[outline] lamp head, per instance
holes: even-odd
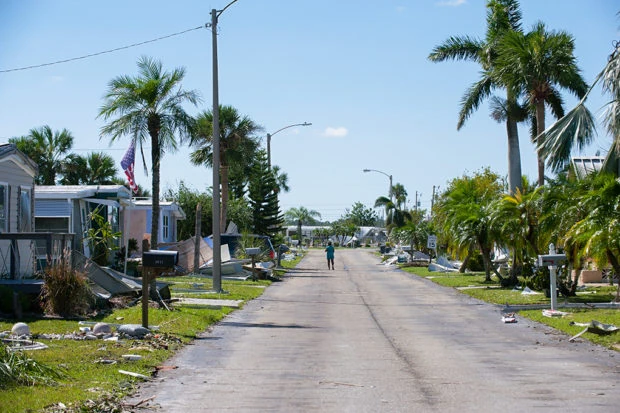
[[[372,170],[368,169],[363,169],[363,172],[369,172]]]

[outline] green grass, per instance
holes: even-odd
[[[51,410],[50,406],[61,402],[76,409],[86,401],[108,398],[112,395],[121,396],[132,390],[132,383],[141,380],[122,374],[117,370],[125,370],[149,376],[177,350],[235,309],[231,307],[182,305],[173,303],[173,310],[149,308],[149,325],[158,327],[153,338],[142,340],[127,339],[117,342],[74,340],[36,340],[48,345],[48,349],[24,353],[33,359],[48,366],[64,370],[68,377],[58,380],[57,386],[11,386],[0,391],[0,404],[2,412],[46,411]],[[191,294],[195,297],[206,298],[216,298],[247,301],[260,296],[270,281],[222,281],[222,288],[230,294]],[[34,336],[46,333],[67,334],[79,331],[79,322],[56,319],[27,319],[22,321],[26,322]],[[118,309],[109,314],[89,320],[121,324],[142,324],[141,305],[129,308]],[[205,290],[212,288],[211,279],[195,277],[168,277],[160,280],[172,282],[171,289],[173,298],[177,297],[176,288],[193,288],[194,284],[203,283]],[[9,331],[16,320],[0,320],[0,331]],[[123,358],[123,354],[137,354],[143,357],[138,361],[128,361]],[[117,364],[102,364],[100,360],[114,360]]]
[[[457,289],[461,292],[477,299],[494,304],[513,306],[520,305],[544,305],[550,307],[550,299],[543,294],[525,295],[519,290],[500,287],[497,279],[493,275],[491,283],[485,281],[484,273],[448,273],[430,272],[426,267],[402,267],[404,271],[426,278],[440,285]],[[576,296],[567,298],[558,297],[558,308],[569,313],[569,316],[560,318],[551,318],[543,316],[540,309],[518,311],[521,315],[563,331],[572,336],[581,331],[584,327],[570,325],[570,321],[581,323],[587,323],[593,320],[620,327],[620,311],[616,309],[579,309],[569,308],[563,309],[561,305],[565,303],[609,303],[614,299],[617,290],[617,286],[594,286],[578,292]],[[602,336],[587,332],[582,337],[593,342],[620,351],[620,332]]]
[[[520,311],[519,314],[531,319],[545,324],[573,336],[582,331],[585,327],[572,324],[573,323],[589,323],[593,320],[606,324],[612,324],[616,326],[620,326],[620,312],[616,309],[567,309],[563,311],[570,313],[567,316],[550,318],[543,316],[541,310],[528,310]],[[620,350],[620,341],[619,332],[603,335],[595,334],[597,333],[585,332],[580,338],[586,339],[594,343],[616,350]]]

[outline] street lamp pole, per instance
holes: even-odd
[[[389,178],[389,193],[390,201],[394,202],[393,201],[393,190],[392,175],[390,175],[382,171],[371,169],[365,169],[362,171],[366,173],[369,172],[376,172],[384,175]]]
[[[222,292],[221,279],[221,237],[220,218],[221,214],[220,207],[220,136],[219,113],[219,92],[218,69],[217,46],[217,27],[218,17],[230,6],[238,0],[233,0],[221,10],[212,9],[211,14],[212,47],[213,81],[213,131],[212,136],[213,156],[212,160],[213,168],[213,176],[212,195],[213,199],[212,208],[213,248],[213,264],[212,268],[213,284],[213,289],[217,292]]]
[[[268,164],[270,170],[271,168],[271,137],[281,131],[292,127],[299,126],[309,126],[313,124],[311,123],[306,122],[302,123],[292,124],[284,127],[270,134],[269,132],[267,135],[267,146]]]

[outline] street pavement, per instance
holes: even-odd
[[[282,281],[272,284],[262,296],[234,312],[164,364],[179,368],[159,372],[155,379],[141,385],[136,393],[124,402],[163,412],[539,412],[614,412],[620,407],[620,354],[579,339],[571,344],[567,335],[517,316],[518,323],[506,324],[501,321],[501,308],[474,300],[452,289],[438,286],[429,281],[380,264],[378,257],[363,249],[336,250],[336,271],[328,270],[323,251],[312,250]]]

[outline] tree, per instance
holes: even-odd
[[[575,242],[583,246],[583,252],[586,256],[594,258],[600,267],[610,264],[615,274],[620,274],[620,205],[618,201],[620,197],[620,183],[613,174],[603,173],[592,176],[589,191],[584,193],[581,201],[587,214],[585,218],[579,221],[568,231],[566,240],[568,244]],[[620,301],[620,283],[616,295],[616,302]]]
[[[229,199],[229,173],[232,169],[246,178],[250,175],[244,172],[251,166],[259,144],[256,134],[263,129],[247,116],[242,116],[233,106],[220,106],[219,110],[220,134],[220,163],[219,167],[221,182],[221,205],[220,228],[226,228],[227,214],[227,206]],[[204,111],[198,115],[196,128],[189,144],[195,149],[191,154],[191,162],[195,165],[205,165],[213,168],[213,110]]]
[[[497,62],[497,74],[503,83],[512,88],[515,95],[522,91],[527,94],[527,99],[531,107],[535,109],[536,136],[540,135],[545,129],[545,109],[547,105],[558,119],[564,115],[561,98],[558,88],[566,89],[580,98],[584,96],[588,87],[579,72],[574,54],[574,39],[567,32],[549,32],[543,23],[539,22],[534,26],[533,30],[525,34],[519,31],[508,31],[501,39],[499,43]],[[544,185],[544,169],[545,163],[543,155],[539,149],[538,160],[538,186]]]
[[[277,184],[273,170],[269,169],[266,150],[260,150],[257,154],[251,172],[251,176],[248,193],[250,201],[250,207],[252,211],[254,232],[259,235],[266,235],[273,237],[282,229],[283,217],[279,205],[277,194]]]
[[[408,244],[410,246],[412,257],[415,250],[421,251],[426,249],[428,235],[430,235],[429,224],[424,218],[424,210],[411,211],[411,219],[406,222],[402,227],[396,229],[391,233],[391,237],[397,239],[399,242]]]
[[[301,245],[302,237],[302,227],[303,223],[313,223],[315,218],[321,218],[321,214],[317,211],[313,210],[309,210],[302,206],[298,208],[291,208],[285,212],[284,216],[288,223],[296,223],[298,227],[297,232],[298,238]]]
[[[66,157],[62,164],[62,177],[59,182],[63,185],[107,185],[114,184],[117,173],[114,159],[110,156],[102,152],[91,152],[86,157],[75,154],[71,154]]]
[[[185,68],[177,68],[170,72],[163,71],[162,63],[147,57],[141,57],[137,63],[139,75],[134,77],[125,75],[114,78],[109,82],[104,103],[100,109],[98,116],[109,122],[101,128],[101,136],[110,136],[112,143],[125,135],[129,135],[141,152],[143,163],[146,167],[143,149],[143,144],[150,143],[151,149],[152,177],[152,212],[151,247],[156,250],[158,245],[160,186],[160,165],[161,159],[166,151],[175,151],[177,147],[176,135],[182,140],[189,136],[194,127],[194,119],[182,108],[185,103],[197,105],[199,98],[197,91],[182,89],[181,84],[185,76]]]
[[[371,226],[375,225],[378,217],[375,211],[371,208],[364,207],[366,206],[359,201],[354,203],[351,209],[352,210],[346,209],[345,213],[344,218],[352,222],[358,226]]]
[[[182,180],[176,190],[170,189],[166,190],[165,198],[170,199],[177,203],[186,215],[186,219],[177,222],[177,237],[181,240],[185,240],[190,238],[196,234],[196,213],[197,205],[201,204],[201,226],[199,236],[204,237],[212,233],[212,194],[208,191],[201,192],[188,188]]]
[[[523,190],[517,189],[515,193],[505,195],[492,204],[491,213],[492,226],[498,229],[498,244],[504,245],[512,251],[512,267],[510,273],[511,284],[516,284],[518,281],[517,277],[522,270],[524,264],[529,263],[541,253],[541,246],[546,240],[540,230],[540,224],[542,212],[542,187],[533,188],[525,178],[522,185]]]
[[[548,164],[555,173],[562,170],[570,160],[572,148],[576,146],[579,150],[591,143],[595,135],[596,129],[596,122],[592,114],[585,105],[588,96],[598,82],[602,81],[602,90],[611,95],[611,99],[606,105],[604,120],[605,125],[613,140],[611,147],[607,155],[603,168],[617,176],[620,175],[619,161],[620,157],[620,43],[617,42],[603,70],[598,74],[590,88],[577,105],[537,138],[538,148],[546,158]]]
[[[62,167],[62,162],[66,153],[72,148],[74,138],[71,133],[66,129],[59,131],[52,131],[51,126],[45,125],[42,127],[31,129],[28,136],[9,139],[9,142],[16,144],[17,149],[24,153],[34,161],[39,167],[39,174],[35,179],[37,184],[42,185],[55,185],[57,175],[61,173]]]
[[[349,220],[341,219],[331,224],[331,233],[339,238],[339,245],[344,246],[347,240],[347,236],[348,237],[354,238],[355,233],[359,231],[359,227]]]
[[[439,198],[435,206],[434,217],[449,243],[456,251],[468,253],[465,262],[477,247],[482,255],[487,282],[491,281],[491,272],[493,272],[501,279],[503,278],[492,265],[491,256],[496,236],[491,218],[492,203],[498,199],[503,191],[503,186],[498,176],[487,168],[476,173],[472,176],[465,176],[451,180],[446,190]]]
[[[514,31],[521,32],[521,15],[518,0],[488,0],[487,5],[487,27],[485,40],[476,39],[469,36],[453,36],[440,45],[435,47],[428,57],[431,61],[438,62],[448,60],[468,60],[476,62],[482,67],[482,77],[466,91],[461,101],[461,108],[457,125],[457,130],[461,129],[465,122],[484,100],[490,96],[494,89],[505,87],[495,75],[498,43],[505,34]],[[506,115],[506,123],[508,143],[508,182],[510,192],[514,192],[521,184],[521,164],[517,124],[518,120],[512,110],[507,110]],[[517,96],[512,90],[507,89],[506,108],[517,108]]]
[[[406,209],[406,204],[407,192],[402,184],[398,183],[393,185],[391,189],[391,194],[395,202],[397,208],[402,210]]]
[[[398,208],[394,202],[388,198],[383,196],[378,198],[375,202],[375,207],[384,207],[386,211],[386,226],[388,231],[394,228],[398,228],[404,226],[406,222],[406,220],[411,219],[411,215],[408,211]]]

